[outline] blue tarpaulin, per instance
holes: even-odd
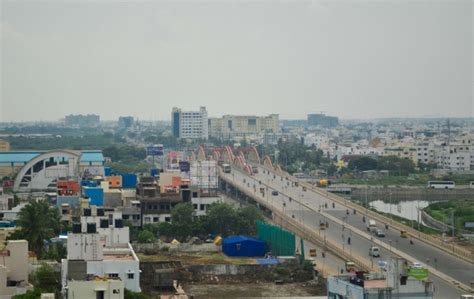
[[[222,249],[225,254],[229,256],[246,256],[250,257],[257,256],[264,256],[266,252],[266,246],[265,242],[251,237],[241,236],[232,236],[224,239],[222,243]]]
[[[274,265],[279,264],[279,260],[276,258],[260,258],[256,259],[257,264],[268,265]]]

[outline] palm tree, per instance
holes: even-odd
[[[23,207],[19,213],[17,223],[20,227],[29,245],[29,249],[35,252],[39,258],[42,254],[44,249],[44,241],[48,240],[58,234],[60,230],[60,217],[58,211],[55,207],[51,207],[46,201],[34,201]]]

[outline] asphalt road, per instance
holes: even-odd
[[[380,247],[381,253],[380,258],[370,258],[368,254],[371,242],[337,223],[333,222],[317,212],[320,208],[324,212],[346,222],[358,229],[367,232],[366,225],[362,220],[362,215],[349,213],[348,216],[345,208],[338,207],[337,202],[333,208],[332,201],[311,190],[303,191],[302,187],[296,187],[276,173],[264,174],[264,169],[260,167],[259,172],[252,177],[238,171],[233,170],[231,175],[234,181],[252,192],[259,193],[261,187],[265,188],[265,199],[273,206],[300,222],[305,226],[316,231],[322,236],[337,243],[347,252],[357,257],[362,258],[377,267],[378,260],[386,260],[391,255],[390,251]],[[468,285],[474,280],[474,266],[445,252],[416,240],[412,246],[407,238],[400,238],[399,232],[392,229],[385,230],[385,227],[377,226],[385,231],[387,237],[378,239],[405,253],[423,263],[428,263],[442,272]],[[429,275],[435,284],[437,296],[442,293],[444,297],[438,298],[455,298],[461,293],[458,289],[434,276]],[[319,230],[319,223],[328,221],[328,228],[324,230]],[[297,201],[303,202],[316,211],[311,210],[301,205]],[[278,195],[272,195],[273,190],[278,191]],[[429,261],[425,260],[428,256]],[[290,201],[289,198],[295,199]]]

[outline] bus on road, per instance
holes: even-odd
[[[427,186],[428,188],[437,189],[454,189],[455,187],[455,182],[453,181],[428,181],[428,185]]]

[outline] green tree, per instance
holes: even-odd
[[[238,233],[246,235],[256,235],[256,220],[263,220],[263,216],[256,207],[252,206],[242,208],[238,209],[236,214],[238,226]]]
[[[57,262],[61,262],[61,259],[66,258],[67,254],[67,250],[63,243],[57,242],[50,245],[47,251],[43,254],[42,259],[56,260]]]
[[[378,166],[378,161],[370,157],[369,157],[364,156],[357,159],[351,160],[348,165],[348,169],[354,171],[376,170]]]
[[[223,236],[231,235],[236,233],[236,217],[236,213],[234,209],[229,205],[225,203],[214,203],[209,206],[207,213],[206,229],[210,233],[215,234],[219,234]]]
[[[156,239],[155,235],[151,232],[147,230],[143,230],[139,232],[137,240],[140,243],[153,243]]]
[[[40,289],[36,288],[35,288],[32,290],[27,291],[25,294],[16,295],[11,298],[13,299],[39,299],[41,296],[42,291]]]
[[[180,203],[174,206],[171,210],[171,215],[172,223],[177,225],[181,225],[185,224],[190,225],[193,220],[194,210],[193,205],[189,202],[185,202],[187,203]]]
[[[415,172],[415,165],[413,161],[409,159],[402,158],[395,156],[386,156],[384,157],[380,157],[378,161],[378,170],[389,170],[390,174],[393,175],[405,176],[411,173]]]
[[[139,293],[131,291],[127,289],[124,289],[124,299],[149,299],[150,297],[142,293]]]
[[[60,287],[60,272],[55,272],[52,267],[46,264],[42,264],[40,268],[36,271],[32,277],[32,282],[36,289],[37,287],[44,292],[59,293]]]
[[[162,222],[158,224],[158,231],[159,235],[170,237],[173,236],[173,227],[171,223],[167,222]]]
[[[18,219],[17,224],[22,232],[24,238],[28,241],[29,249],[35,252],[39,258],[42,256],[44,249],[44,241],[49,239],[59,234],[60,228],[60,217],[58,211],[55,207],[51,207],[46,201],[33,201],[22,208],[18,215]]]

